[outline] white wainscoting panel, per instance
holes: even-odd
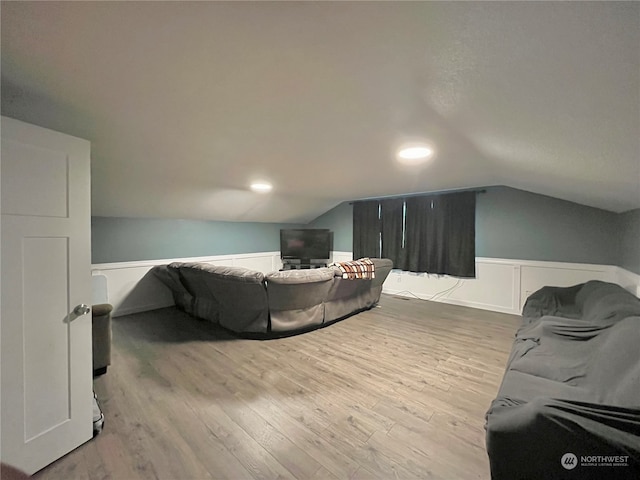
[[[233,266],[242,267],[259,271],[266,273],[279,269],[280,267],[274,263],[274,259],[273,255],[266,255],[258,254],[254,256],[238,257],[233,259]],[[279,253],[278,256],[278,261],[279,260]]]
[[[401,295],[506,313],[520,314],[526,297],[543,286],[569,286],[592,280],[599,280],[617,283],[640,297],[640,276],[616,266],[487,258],[477,257],[476,262],[476,279],[465,279],[393,270],[383,285],[384,293]],[[174,305],[171,291],[148,272],[153,266],[171,263],[175,261],[196,262],[243,267],[266,273],[279,270],[282,266],[279,252],[263,252],[259,253],[146,261],[103,264],[93,264],[92,269],[93,275],[102,275],[101,284],[106,281],[107,301],[114,306],[114,316],[130,314]],[[352,259],[352,252],[334,251],[329,262],[347,261]]]
[[[104,268],[99,264],[93,266],[92,274],[105,276],[107,285],[107,303],[111,303],[114,308],[112,316],[125,315],[170,306],[174,304],[172,295],[169,289],[152,275],[148,272],[155,265],[129,265],[119,268]],[[125,262],[130,264],[135,262]]]
[[[615,274],[615,283],[617,283],[626,289],[633,293],[638,297],[640,297],[640,275],[634,273],[620,267],[616,267]]]
[[[449,302],[464,305],[490,310],[510,313],[519,310],[518,299],[514,292],[519,291],[520,275],[519,266],[509,263],[476,261],[476,278],[463,280],[459,288],[454,290],[446,297]]]
[[[382,288],[385,293],[396,294],[490,310],[507,313],[517,313],[519,309],[518,298],[513,292],[519,291],[519,265],[504,260],[494,261],[476,260],[476,278],[470,279],[461,279],[448,276],[442,276],[393,270]]]
[[[106,277],[107,301],[114,306],[113,316],[118,316],[172,306],[174,302],[170,290],[149,272],[154,266],[177,262],[197,262],[223,266],[236,266],[261,271],[265,273],[281,269],[280,252],[263,252],[259,253],[211,256],[207,257],[195,257],[133,262],[124,262],[92,265],[92,274]]]
[[[398,294],[408,296],[506,313],[520,314],[528,295],[545,286],[569,286],[592,280],[599,280],[617,283],[636,294],[636,288],[631,274],[626,276],[620,273],[621,268],[608,265],[577,264],[557,262],[531,261],[511,259],[498,259],[478,257],[476,261],[476,279],[458,279],[451,277],[393,271],[383,286],[383,292],[391,294]],[[619,278],[627,278],[626,283],[621,282]]]
[[[539,262],[521,261],[521,287],[520,298],[522,307],[530,294],[547,285],[551,286],[566,287],[582,283],[591,280],[599,280],[609,282],[616,282],[615,271],[617,267],[606,265],[578,264],[553,262]]]
[[[329,263],[340,262],[344,262],[353,260],[353,257],[352,252],[334,251],[333,251],[330,258]]]

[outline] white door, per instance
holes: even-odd
[[[0,173],[1,179],[1,311],[0,324],[1,390],[0,459],[31,474],[92,438],[92,363],[91,316],[74,307],[91,303],[90,253],[90,144],[86,141],[2,116]]]

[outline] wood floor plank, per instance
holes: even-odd
[[[347,455],[335,445],[329,442],[307,427],[301,419],[292,417],[286,409],[270,400],[262,399],[255,399],[249,403],[249,407],[264,418],[268,420],[282,432],[286,432],[293,442],[302,448],[325,468],[338,478],[348,479],[358,470],[359,464],[353,459]]]
[[[200,417],[216,437],[222,440],[231,453],[248,469],[255,478],[261,480],[284,479],[295,479],[296,477],[288,470],[237,423],[225,413],[223,409],[217,404],[212,404],[200,412]]]
[[[460,444],[452,434],[435,425],[416,423],[409,428],[397,423],[389,432],[388,437],[396,439],[397,443],[413,446],[431,458],[444,461],[452,474],[456,478],[476,478],[477,472],[482,472],[486,466],[486,455],[480,445],[473,445],[471,449],[467,444]],[[441,448],[446,444],[446,449]]]
[[[94,439],[36,474],[35,479],[103,480],[222,479],[255,479],[336,480],[390,479],[485,480],[490,477],[484,442],[484,415],[499,386],[519,319],[515,316],[419,300],[383,295],[378,307],[322,329],[290,337],[262,341],[239,338],[210,323],[192,318],[173,308],[114,318],[112,364],[106,374],[95,380],[95,388],[106,418],[104,431]]]
[[[221,405],[223,411],[236,423],[241,427],[282,465],[293,474],[295,478],[312,478],[322,465],[317,461],[291,439],[287,437],[265,419],[253,411],[242,401],[228,402]]]
[[[125,478],[135,480],[141,478],[132,461],[128,454],[126,447],[124,444],[124,438],[114,433],[106,432],[101,440],[99,452],[102,462],[105,468],[109,473],[110,477],[116,479]],[[59,478],[76,478],[71,476]]]
[[[402,479],[417,478],[417,472],[412,472],[393,459],[385,449],[379,449],[360,440],[350,428],[345,428],[345,424],[341,423],[329,427],[321,433],[322,437],[359,463],[363,467],[381,479],[397,478]]]

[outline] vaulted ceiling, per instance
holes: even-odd
[[[406,193],[436,191],[490,185],[506,185],[618,212],[640,207],[640,3],[634,2],[449,2],[1,2],[2,114],[92,141],[92,211],[95,216],[159,217],[272,222],[307,222],[344,200]],[[422,167],[400,166],[393,156],[399,142],[420,137],[433,142],[438,154]],[[267,195],[248,191],[250,181],[269,180],[275,189]]]

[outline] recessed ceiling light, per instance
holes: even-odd
[[[265,182],[255,182],[250,185],[251,190],[258,193],[267,193],[271,191],[273,186],[269,183]]]
[[[399,162],[410,165],[420,164],[433,156],[435,152],[431,145],[424,143],[412,143],[403,145],[397,152],[396,157]]]

